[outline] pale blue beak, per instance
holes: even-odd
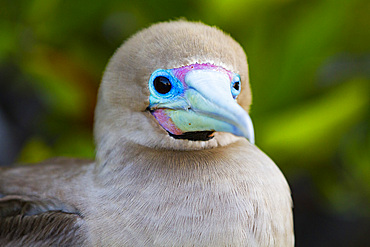
[[[235,135],[245,137],[254,145],[254,131],[251,119],[247,112],[239,105],[233,97],[230,88],[230,79],[228,75],[219,71],[209,70],[192,70],[187,73],[184,80],[187,87],[185,88],[183,93],[171,101],[159,103],[155,105],[156,109],[161,108],[165,114],[182,133],[201,131],[208,131],[229,132]],[[169,132],[171,127],[165,127]]]

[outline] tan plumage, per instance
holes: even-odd
[[[136,34],[119,48],[107,66],[99,92],[95,121],[95,138],[97,146],[96,162],[86,162],[74,160],[53,160],[41,165],[0,170],[0,244],[40,246],[44,244],[99,246],[293,246],[294,242],[290,192],[287,182],[278,168],[266,155],[244,138],[227,133],[216,132],[214,138],[208,141],[194,141],[174,139],[164,130],[147,110],[149,103],[148,79],[151,73],[158,68],[169,69],[196,63],[211,63],[240,74],[243,90],[237,101],[248,111],[251,103],[246,57],[239,44],[219,30],[199,23],[177,21],[157,24]]]

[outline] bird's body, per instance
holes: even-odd
[[[0,245],[39,246],[47,245],[84,246],[294,246],[294,241],[290,191],[286,180],[275,164],[262,152],[243,137],[238,137],[230,133],[220,132],[215,128],[226,128],[241,134],[250,137],[250,130],[228,119],[227,125],[220,123],[226,119],[208,113],[207,118],[215,119],[211,129],[204,129],[204,124],[198,115],[189,117],[189,111],[204,115],[203,105],[191,100],[199,94],[193,90],[206,94],[193,83],[200,81],[199,76],[220,76],[220,86],[230,76],[231,83],[241,83],[247,88],[239,94],[240,104],[248,111],[251,99],[248,84],[247,67],[244,53],[237,43],[217,29],[202,24],[180,21],[154,25],[131,38],[119,49],[107,67],[100,90],[95,122],[95,135],[97,146],[97,161],[51,160],[45,164],[0,170]],[[180,93],[168,96],[164,92],[153,96],[151,83],[155,83],[156,73],[169,79],[173,88],[174,80],[178,80]],[[179,127],[176,113],[189,122],[194,131],[190,140],[183,127]],[[181,79],[172,68],[189,69],[196,67],[192,75]],[[248,118],[241,110],[240,106],[235,106],[240,117],[246,116],[245,125],[249,124]],[[190,105],[185,109],[178,107],[182,101]],[[232,106],[237,101],[225,98]],[[232,76],[239,72],[240,77]]]

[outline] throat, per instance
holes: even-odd
[[[169,135],[176,139],[186,139],[192,141],[207,141],[213,138],[214,137],[213,133],[215,132],[213,131],[197,131],[195,132],[187,132],[180,135],[175,135],[169,132],[168,131]]]

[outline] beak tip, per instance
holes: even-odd
[[[248,139],[250,143],[254,145],[255,143],[255,137],[253,123],[248,113],[245,113],[245,120],[244,125],[245,129],[244,130],[246,134],[244,136]]]

